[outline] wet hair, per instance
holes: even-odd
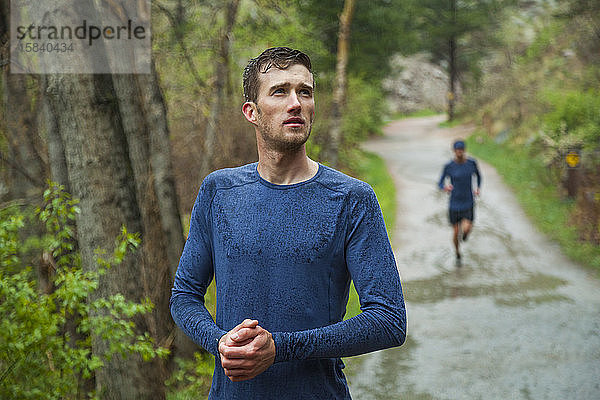
[[[295,50],[288,47],[273,47],[262,52],[258,57],[250,59],[248,64],[245,68],[243,74],[243,82],[244,96],[246,101],[256,102],[258,97],[259,81],[259,73],[266,73],[270,68],[275,67],[279,69],[284,70],[292,65],[299,64],[305,66],[312,75],[312,68],[309,56],[299,50]]]

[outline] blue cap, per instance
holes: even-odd
[[[455,150],[458,149],[465,149],[465,145],[464,141],[458,140],[460,141],[456,141],[453,146]]]

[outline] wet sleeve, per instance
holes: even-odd
[[[350,209],[348,218],[349,222],[345,244],[347,268],[354,282],[361,304],[361,313],[347,320],[323,327],[299,332],[273,332],[276,349],[276,362],[302,359],[347,357],[401,345],[406,338],[406,315],[400,279],[380,208],[375,195],[371,188],[367,186]]]
[[[448,166],[446,165],[443,170],[441,177],[438,183],[438,187],[441,189],[445,188],[444,187],[444,182],[447,175],[448,177]]]
[[[226,332],[218,327],[204,304],[204,296],[214,274],[212,259],[212,248],[210,240],[210,232],[207,220],[209,205],[212,198],[206,179],[200,190],[192,211],[189,232],[176,273],[170,301],[171,314],[176,324],[197,344],[216,356],[218,352],[218,340]]]
[[[474,165],[474,172],[476,176],[477,180],[477,187],[480,188],[481,186],[482,180],[480,172],[478,166],[477,162],[475,160],[473,161]]]

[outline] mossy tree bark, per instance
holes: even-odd
[[[328,150],[326,153],[326,160],[330,162],[332,166],[337,166],[339,157],[340,148],[343,143],[342,120],[343,122],[343,110],[346,103],[347,73],[347,68],[350,44],[350,31],[355,5],[355,0],[345,0],[343,10],[340,16],[340,21],[338,37],[335,85],[333,95],[331,122],[328,144]]]

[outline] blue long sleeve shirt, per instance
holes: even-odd
[[[198,344],[215,356],[215,367],[209,399],[278,399],[351,399],[343,372],[344,365],[340,358],[400,345],[405,341],[406,317],[401,283],[379,205],[372,189],[367,184],[322,165],[312,179],[292,185],[275,185],[261,178],[257,171],[257,163],[241,167],[216,171],[205,178],[192,211],[189,235],[178,267],[171,299],[171,312],[177,325]],[[232,382],[225,376],[218,355],[218,339],[246,318],[256,319],[262,327],[272,333],[276,351],[275,363],[260,375],[248,381]],[[351,278],[354,282],[361,304],[361,313],[343,322]],[[204,306],[204,296],[213,276],[216,282],[217,299],[216,322]]]
[[[474,201],[472,187],[472,180],[474,175],[477,180],[477,188],[481,187],[482,180],[477,163],[474,159],[467,158],[464,163],[457,163],[454,159],[445,165],[440,179],[438,185],[440,189],[444,188],[445,180],[448,176],[453,187],[450,197],[449,209],[455,211],[463,211],[473,207]]]

